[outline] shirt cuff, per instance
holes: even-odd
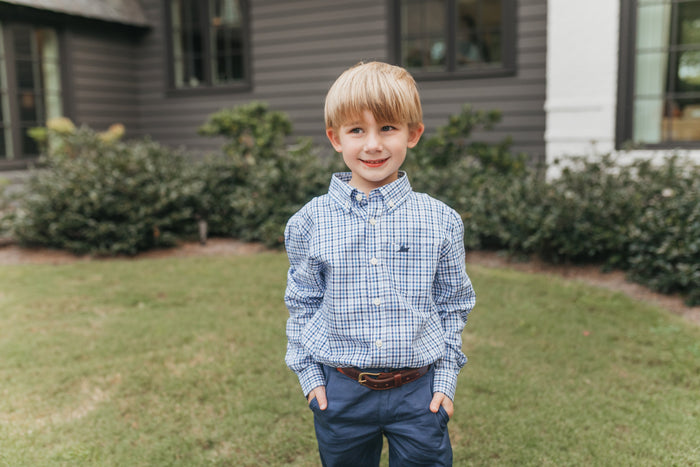
[[[297,374],[305,397],[315,388],[319,386],[325,386],[325,378],[320,364],[312,364],[301,372]]]
[[[443,368],[436,368],[435,370],[433,382],[433,393],[438,392],[444,393],[446,395],[453,401],[455,396],[457,380],[457,376],[458,374],[451,370]]]

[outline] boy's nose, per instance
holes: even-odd
[[[365,141],[364,150],[367,152],[374,152],[382,150],[382,147],[380,139],[378,136],[371,133],[369,133]]]

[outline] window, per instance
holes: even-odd
[[[480,76],[505,72],[512,72],[514,67],[514,41],[515,34],[514,15],[515,5],[513,0],[395,0],[397,30],[395,39],[398,58],[397,62],[419,76],[438,75]]]
[[[28,130],[34,127],[45,125],[48,119],[61,116],[63,111],[59,57],[59,46],[57,33],[54,29],[23,25],[11,24],[6,26],[0,25],[0,160],[10,160],[37,156],[39,152],[36,142],[28,135]]]
[[[9,106],[8,86],[7,73],[7,68],[5,56],[5,50],[2,31],[0,27],[0,161],[8,158],[13,152],[11,144],[12,140],[11,127],[9,120],[10,113]]]
[[[631,24],[621,26],[629,31],[629,40],[622,48],[627,52],[626,63],[621,63],[621,113],[617,114],[624,124],[618,127],[618,141],[630,141],[637,144],[663,146],[696,145],[700,142],[700,0],[637,0],[628,5],[631,10]]]
[[[242,0],[168,0],[169,9],[171,45],[172,85],[176,88],[196,88],[222,86],[233,86],[246,84],[248,80],[248,52],[246,8]]]

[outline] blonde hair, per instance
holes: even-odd
[[[411,129],[422,123],[422,111],[419,94],[413,77],[403,68],[380,62],[361,62],[342,73],[328,91],[325,102],[325,123],[327,128],[337,129],[345,123],[361,116],[364,111],[370,111],[377,122],[406,123]]]

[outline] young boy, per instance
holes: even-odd
[[[417,144],[424,130],[420,100],[414,79],[403,68],[371,61],[345,70],[328,92],[325,105],[326,134],[351,172],[333,174],[328,194],[313,199],[289,220],[285,233],[286,247],[290,263],[285,301],[291,315],[287,323],[288,342],[286,363],[298,376],[313,413],[319,450],[323,466],[379,466],[383,435],[388,438],[390,465],[452,465],[452,452],[446,424],[452,415],[457,374],[467,361],[461,350],[461,333],[476,297],[466,272],[462,220],[454,210],[427,195],[413,192],[407,174],[399,171],[408,150]]]

